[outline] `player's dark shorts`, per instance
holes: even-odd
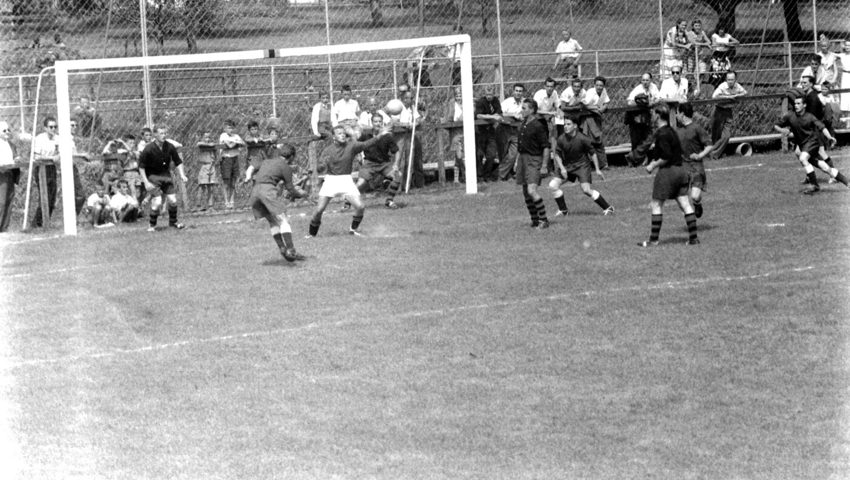
[[[240,174],[239,169],[240,171],[238,156],[223,156],[221,159],[221,176],[224,181],[228,181],[232,179],[238,179]]]
[[[704,191],[707,183],[707,179],[703,162],[699,161],[690,161],[688,162],[684,162],[684,167],[688,173],[690,181],[690,187],[694,188],[698,188]]]
[[[169,195],[175,193],[175,188],[173,180],[170,175],[148,175],[149,182],[153,184],[155,188],[151,193],[154,195],[164,194]]]
[[[590,162],[582,162],[578,163],[565,165],[567,172],[566,177],[564,177],[561,171],[556,166],[555,170],[558,177],[569,182],[592,183],[592,168]]]
[[[254,185],[251,195],[248,202],[252,209],[255,219],[265,218],[269,214],[277,216],[286,213],[286,201],[282,197],[278,197],[278,191],[277,187],[266,183],[260,183]]]
[[[516,183],[519,185],[535,185],[539,184],[541,178],[540,174],[543,158],[542,156],[536,156],[525,153],[519,153],[516,162]]]
[[[818,141],[814,139],[806,140],[802,145],[798,145],[797,149],[798,149],[800,153],[804,152],[809,154],[810,158],[809,161],[813,166],[817,166],[817,159],[820,158],[820,151],[822,144]]]
[[[374,180],[381,180],[384,178],[396,180],[393,175],[393,162],[381,163],[374,162],[367,160],[365,160],[359,170],[358,179],[362,179],[370,184]]]
[[[652,197],[653,200],[668,200],[687,195],[689,183],[689,176],[687,170],[682,166],[673,166],[658,169],[654,179]]]

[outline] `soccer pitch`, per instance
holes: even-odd
[[[810,197],[799,193],[803,172],[793,154],[774,153],[709,162],[704,216],[698,222],[701,245],[688,247],[684,217],[672,201],[665,205],[660,247],[642,249],[635,245],[649,236],[651,178],[641,169],[615,168],[593,184],[617,210],[608,217],[574,185],[564,188],[571,215],[554,219],[555,202],[543,192],[552,227],[532,230],[519,188],[512,183],[482,184],[480,195],[464,195],[462,187],[432,188],[399,198],[405,209],[384,210],[381,198],[368,197],[362,238],[347,235],[351,213],[327,212],[318,238],[305,240],[310,207],[291,209],[295,243],[307,260],[288,264],[278,254],[264,221],[253,222],[248,211],[227,216],[181,217],[190,229],[147,233],[143,225],[84,231],[77,237],[16,234],[2,237],[0,323],[3,453],[2,478],[87,479],[629,479],[834,479],[850,477],[848,342],[850,310],[850,189],[820,177],[823,191]],[[839,169],[850,172],[850,150],[832,152]]]

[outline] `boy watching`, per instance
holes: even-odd
[[[239,157],[241,149],[245,144],[241,137],[234,132],[235,124],[232,120],[227,120],[224,125],[223,130],[219,138],[219,143],[221,146],[221,175],[224,186],[225,202],[225,208],[231,209],[234,208],[235,196],[235,188],[236,182],[240,175]]]

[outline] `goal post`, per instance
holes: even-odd
[[[443,36],[348,44],[303,47],[194,54],[56,61],[55,66],[57,118],[60,132],[70,132],[71,109],[70,75],[84,71],[94,72],[108,70],[176,65],[218,64],[231,62],[240,63],[253,60],[317,56],[325,56],[375,51],[413,49],[425,46],[456,45],[459,55],[462,102],[464,159],[466,174],[465,186],[467,194],[477,194],[477,177],[475,155],[473,87],[471,43],[469,34]],[[64,233],[68,235],[76,235],[76,212],[74,206],[73,161],[73,139],[68,135],[60,135],[59,146]]]

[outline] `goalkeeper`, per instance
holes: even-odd
[[[255,219],[265,218],[269,223],[272,236],[284,258],[290,262],[305,258],[295,252],[291,229],[286,212],[286,200],[278,194],[278,185],[281,184],[290,193],[293,198],[298,198],[307,195],[304,191],[293,185],[292,178],[292,170],[288,162],[295,157],[295,148],[289,144],[283,144],[279,151],[280,155],[264,160],[254,178],[254,186],[248,202],[252,209]]]

